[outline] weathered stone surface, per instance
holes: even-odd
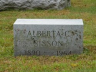
[[[15,56],[22,55],[52,55],[59,56],[71,54],[78,54],[82,53],[83,49],[83,21],[80,19],[66,19],[68,20],[64,19],[18,19],[14,24],[14,48]]]
[[[33,9],[37,8],[44,9],[62,9],[66,7],[70,6],[70,0],[0,0],[0,10],[5,10],[9,8],[22,9]]]

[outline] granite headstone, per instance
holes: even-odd
[[[66,8],[64,7],[68,7],[72,5],[71,4],[70,0],[0,0],[0,10],[13,9],[21,9],[19,10],[24,9],[22,10],[27,9],[32,9],[30,10],[39,9],[55,9],[60,10]]]
[[[81,19],[17,19],[15,23],[14,24],[14,48],[15,56],[22,55],[44,55],[55,56],[59,56],[73,54],[81,54],[83,51],[83,20]]]

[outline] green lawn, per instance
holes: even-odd
[[[72,6],[63,10],[24,10],[26,11],[17,10],[1,11],[0,14],[0,72],[96,72],[96,0],[71,0],[71,2]],[[51,56],[19,56],[15,58],[14,55],[13,35],[13,24],[17,18],[27,18],[31,19],[35,18],[54,19],[83,19],[84,23],[84,38],[83,36],[84,44],[84,53],[80,55],[71,55],[59,57]]]

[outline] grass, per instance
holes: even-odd
[[[63,10],[24,10],[26,11],[17,10],[1,11],[0,14],[0,72],[71,72],[96,72],[96,0],[71,0],[72,4],[72,6]],[[69,55],[60,57],[50,56],[52,57],[46,56],[19,56],[15,58],[14,56],[14,52],[13,47],[14,49],[13,40],[13,24],[17,18],[36,18],[40,18],[48,19],[46,18],[52,19],[50,18],[56,19],[54,18],[63,19],[83,19],[84,23],[84,38],[83,36],[84,44],[84,53],[80,55]]]

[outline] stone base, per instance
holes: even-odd
[[[17,9],[55,9],[60,10],[65,8],[66,7],[70,6],[71,4],[70,5],[70,0],[0,0],[0,10],[4,10],[12,8]]]

